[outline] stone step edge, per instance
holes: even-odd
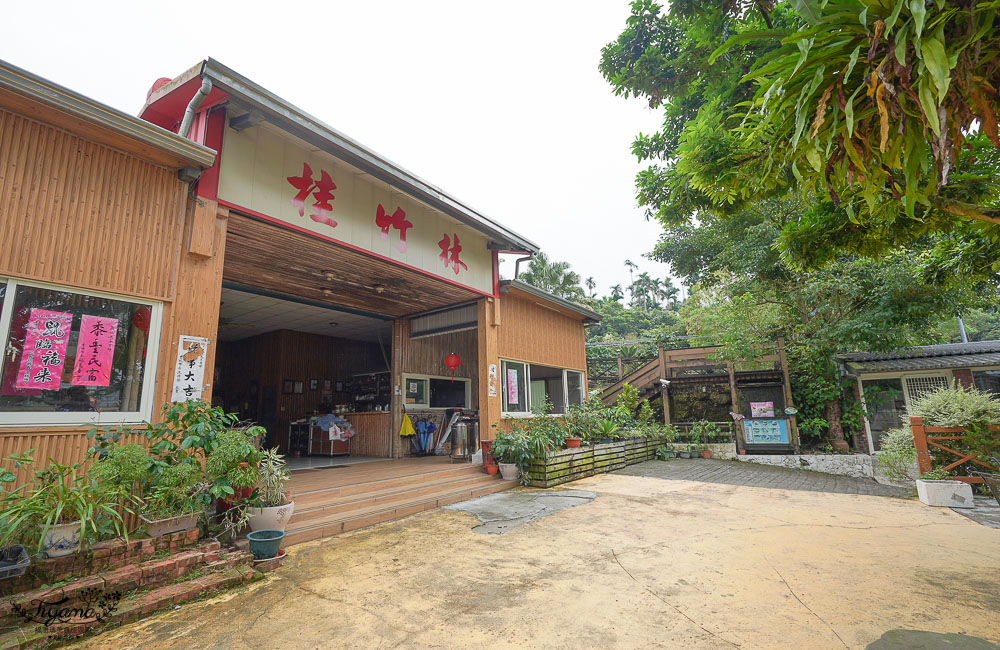
[[[79,595],[92,589],[121,591],[125,592],[154,589],[170,581],[176,581],[198,570],[212,572],[250,563],[251,559],[248,554],[240,550],[233,551],[221,550],[218,542],[213,540],[205,543],[197,549],[190,549],[162,559],[154,559],[135,565],[123,567],[74,580],[64,585],[25,592],[0,600],[0,624],[18,620],[13,608],[15,603],[31,610],[33,601],[40,598],[50,601],[66,598],[64,606],[72,606],[79,602]]]
[[[239,585],[263,579],[263,573],[248,566],[236,566],[221,571],[166,585],[124,599],[110,616],[101,622],[71,623],[48,628],[36,623],[34,629],[14,631],[0,636],[0,650],[16,648],[26,648],[82,636],[109,628],[138,621],[179,604],[190,602]]]

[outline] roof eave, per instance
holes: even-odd
[[[209,77],[214,83],[232,95],[256,105],[275,123],[295,135],[354,165],[375,177],[413,195],[461,222],[489,236],[497,243],[517,252],[536,253],[540,250],[538,245],[510,230],[429,183],[270,92],[210,57],[202,63],[201,75]]]
[[[169,154],[189,164],[205,168],[211,167],[215,163],[216,151],[186,139],[139,118],[132,116],[26,71],[0,59],[0,88],[4,89],[108,130],[122,135]]]
[[[499,284],[501,288],[508,287],[550,302],[565,309],[572,311],[584,317],[584,323],[598,323],[602,320],[602,316],[596,312],[573,302],[549,293],[531,285],[518,280],[501,280]]]

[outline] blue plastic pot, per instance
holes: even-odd
[[[278,530],[262,530],[249,533],[247,536],[249,543],[249,548],[255,560],[263,560],[275,557],[278,553],[282,541],[285,536],[285,532]]]

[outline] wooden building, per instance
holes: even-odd
[[[484,440],[503,417],[528,416],[532,406],[548,399],[559,411],[586,398],[584,326],[598,318],[595,313],[517,281],[499,280],[499,253],[535,254],[537,245],[213,60],[204,61],[174,79],[157,80],[136,119],[0,62],[0,228],[5,242],[25,242],[0,249],[0,334],[7,350],[0,401],[0,453],[31,449],[60,461],[81,460],[88,445],[84,433],[93,425],[130,424],[155,419],[165,403],[200,397],[266,426],[269,443],[303,459],[300,468],[359,458],[397,459],[420,451],[419,445],[398,435],[404,414],[446,425],[445,414],[460,413],[477,424]],[[54,344],[63,364],[55,378],[35,381],[36,371],[55,368],[29,345],[42,340]],[[330,417],[354,430],[348,443],[318,432],[317,420]],[[325,518],[323,526],[302,524],[299,540],[331,525]],[[106,356],[90,355],[91,344],[108,347]],[[108,375],[93,371],[93,364],[111,366]],[[63,339],[40,331],[65,328]]]
[[[0,457],[34,448],[36,457],[68,462],[82,459],[89,445],[85,434],[92,426],[149,419],[169,399],[179,334],[214,338],[225,244],[225,222],[213,203],[190,198],[191,180],[215,163],[215,151],[140,119],[122,113],[0,61],[0,242],[0,337],[4,351],[0,389]],[[211,365],[214,350],[209,348],[204,363]]]

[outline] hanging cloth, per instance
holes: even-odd
[[[402,437],[406,437],[413,436],[417,433],[410,418],[408,415],[404,414],[402,421],[401,428],[399,434]]]

